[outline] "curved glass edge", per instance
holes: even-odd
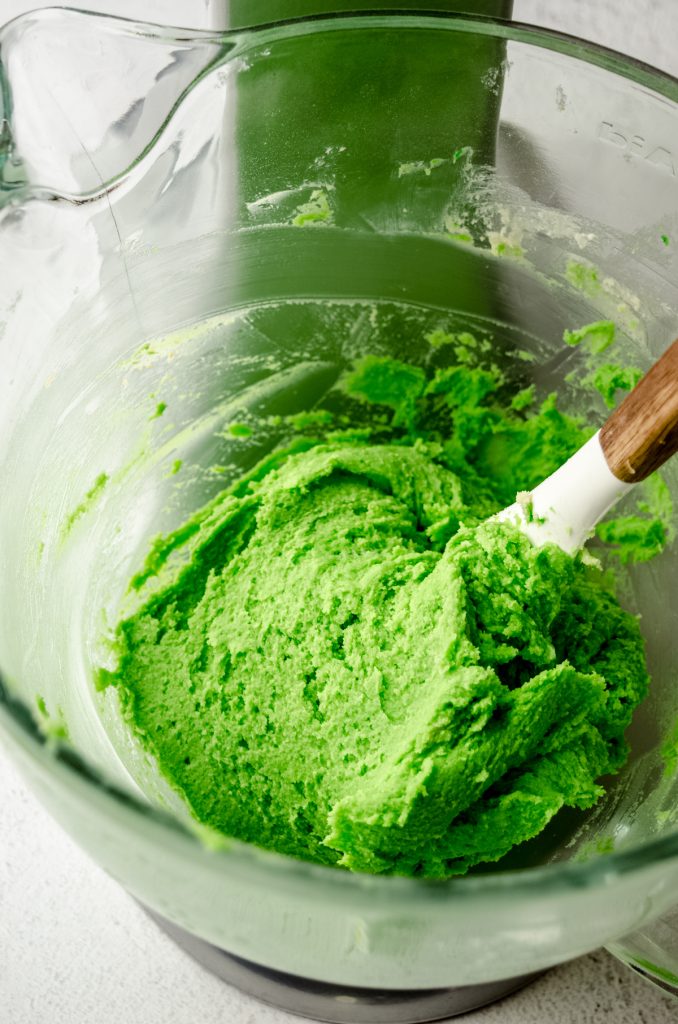
[[[462,13],[401,9],[352,12],[323,13],[223,31],[200,29],[181,29],[94,12],[74,7],[48,7],[22,15],[0,26],[0,204],[36,198],[47,198],[81,202],[90,201],[106,194],[125,180],[154,147],[186,97],[212,69],[244,55],[251,46],[286,38],[313,34],[321,30],[325,32],[361,27],[383,27],[385,23],[405,28],[421,28],[432,25],[447,31],[484,35],[507,41],[525,43],[581,60],[647,88],[674,102],[678,102],[678,78],[639,60],[595,43],[557,31],[518,22]],[[89,19],[101,26],[101,31],[136,38],[152,39],[169,45],[179,44],[205,48],[218,47],[218,55],[208,61],[204,69],[181,94],[158,130],[128,167],[96,190],[74,196],[50,188],[48,183],[32,184],[19,179],[4,181],[3,166],[11,164],[13,153],[11,110],[11,83],[7,82],[3,70],[2,54],[12,31],[23,22],[59,22],[72,17]]]
[[[227,32],[184,30],[66,7],[50,7],[19,16],[0,28],[0,56],[8,28],[28,19],[52,19],[75,15],[96,20],[113,32],[174,42],[228,46],[228,59],[241,55],[252,43],[315,32],[321,23],[326,31],[362,26],[379,27],[386,21],[410,29],[432,24],[453,31],[483,34],[534,45],[580,59],[649,88],[672,101],[678,102],[678,78],[643,62],[574,36],[525,24],[450,12],[402,10],[314,15]],[[232,867],[236,861],[268,871],[272,868],[308,878],[315,877],[336,885],[339,894],[349,885],[383,887],[394,894],[422,897],[425,892],[459,898],[503,892],[550,893],[590,885],[608,885],[621,876],[678,857],[678,833],[653,839],[629,850],[615,851],[588,863],[559,863],[536,868],[437,881],[355,874],[299,861],[230,839],[227,850],[210,851],[210,856],[221,858]],[[40,760],[66,781],[75,779],[164,832],[172,835],[192,853],[208,849],[201,839],[174,818],[111,785],[71,747],[43,736],[28,706],[12,694],[0,674],[0,726],[32,757]],[[13,202],[49,197],[45,187],[26,187],[10,192]],[[212,68],[211,63],[179,100]],[[174,114],[175,105],[160,133]],[[145,152],[154,147],[156,135]]]
[[[606,948],[615,958],[654,987],[658,988],[678,1002],[678,974],[673,970],[654,961],[663,958],[665,951],[658,945],[650,957],[641,955],[635,951],[636,935],[634,934],[617,942],[608,944]],[[646,940],[646,931],[638,934],[642,940]]]
[[[658,987],[666,993],[678,999],[678,908],[674,907],[635,931],[607,944],[608,951],[628,967],[654,986]]]
[[[6,30],[24,22],[39,20],[62,20],[73,15],[89,19],[108,25],[111,30],[117,29],[122,34],[155,39],[172,43],[205,43],[220,44],[229,33],[222,30],[198,29],[188,29],[128,18],[113,14],[105,14],[78,7],[66,5],[54,5],[27,11],[5,22],[0,25],[0,45]]]
[[[639,59],[602,45],[561,31],[512,20],[496,18],[485,15],[436,10],[410,10],[405,6],[398,8],[322,13],[242,26],[229,30],[185,29],[108,14],[101,14],[82,8],[63,5],[43,8],[19,16],[0,26],[0,51],[5,30],[25,19],[40,20],[75,15],[95,20],[123,34],[152,38],[167,42],[204,44],[247,43],[253,37],[259,38],[272,30],[278,35],[281,30],[290,29],[292,34],[300,34],[299,29],[306,26],[306,32],[315,32],[318,24],[324,23],[329,27],[342,28],[350,21],[356,25],[398,20],[403,27],[415,27],[422,22],[445,26],[449,30],[492,35],[502,39],[537,44],[544,48],[573,56],[650,87],[672,99],[678,99],[678,78]]]
[[[102,798],[137,820],[141,819],[167,841],[173,841],[183,846],[190,857],[202,853],[232,869],[237,866],[246,871],[278,872],[291,880],[295,877],[305,883],[315,880],[332,886],[339,899],[345,897],[347,887],[363,892],[369,887],[402,898],[443,897],[455,900],[510,892],[513,898],[522,892],[533,897],[589,887],[609,886],[623,876],[678,857],[678,833],[662,837],[628,850],[615,851],[585,863],[557,863],[522,871],[513,870],[481,875],[432,880],[355,873],[315,864],[261,849],[255,845],[224,837],[224,848],[207,845],[201,838],[199,824],[194,832],[174,817],[111,784],[71,746],[42,733],[33,714],[22,700],[13,696],[0,674],[0,732],[5,731],[32,759],[36,759],[52,774],[63,779],[65,786],[74,783],[92,789]]]

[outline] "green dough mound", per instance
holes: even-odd
[[[464,367],[466,399],[461,395],[462,378],[440,372],[431,383],[404,371],[401,402],[395,361],[371,359],[346,385],[357,408],[377,408],[382,435],[303,439],[272,456],[169,537],[156,543],[144,571],[134,579],[138,607],[116,628],[116,669],[100,673],[102,685],[116,685],[126,721],[198,820],[223,834],[303,859],[358,871],[444,878],[501,858],[514,846],[537,835],[562,807],[589,808],[604,792],[596,779],[619,768],[627,755],[623,732],[648,685],[638,621],[620,608],[606,573],[551,546],[535,549],[513,526],[482,520],[512,497],[508,463],[517,451],[523,475],[533,452],[531,485],[576,448],[588,433],[546,401],[534,415],[497,405],[498,382]],[[415,425],[426,386],[437,420],[435,439]],[[393,411],[392,428],[383,428],[385,407]]]

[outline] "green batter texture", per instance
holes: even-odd
[[[610,573],[550,546],[537,549],[513,527],[486,519],[554,469],[592,433],[559,410],[554,395],[536,403],[533,387],[517,395],[495,367],[480,368],[461,345],[459,365],[428,371],[380,356],[367,356],[351,370],[324,409],[283,423],[289,440],[170,536],[157,540],[143,569],[132,582],[136,608],[116,627],[114,668],[100,671],[100,686],[115,686],[128,725],[199,821],[226,835],[298,858],[358,871],[444,878],[503,857],[512,847],[538,835],[563,807],[589,809],[603,793],[599,778],[620,768],[627,754],[624,732],[648,685],[643,643],[636,618],[619,607]]]

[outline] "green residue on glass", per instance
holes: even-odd
[[[149,342],[145,342],[135,350],[131,357],[121,363],[121,367],[135,367],[141,365],[148,360],[154,359],[158,353],[153,344]]]
[[[246,423],[236,422],[228,425],[227,429],[227,433],[231,436],[238,439],[246,439],[251,437],[253,433],[252,427]]]
[[[69,737],[69,733],[62,708],[58,707],[55,715],[51,714],[48,709],[44,697],[37,695],[35,699],[37,709],[39,713],[40,719],[39,723],[41,732],[49,739],[56,740],[67,741]]]
[[[330,411],[323,409],[311,410],[302,412],[285,417],[285,422],[296,431],[314,430],[320,427],[326,428],[332,426],[335,420],[334,416]]]
[[[676,720],[670,734],[664,742],[661,748],[661,756],[664,763],[664,777],[673,777],[678,770],[678,720]]]
[[[486,340],[478,339],[473,335],[468,332],[461,332],[456,335],[456,344],[453,349],[455,357],[458,363],[462,365],[469,365],[478,363],[484,353],[488,351],[490,347]]]
[[[436,329],[424,335],[426,341],[430,344],[432,348],[437,349],[441,348],[446,345],[454,344],[457,338],[457,335],[453,333],[447,332],[441,329]]]
[[[595,840],[586,841],[577,852],[574,858],[575,862],[580,863],[586,863],[596,856],[604,856],[609,855],[614,852],[615,846],[615,840],[613,836],[605,836]]]
[[[151,416],[149,418],[150,420],[154,420],[159,418],[163,415],[167,408],[167,404],[164,402],[159,402]]]
[[[398,178],[420,173],[430,176],[433,170],[447,162],[442,158],[434,158],[429,161],[418,161],[403,163],[398,168]]]
[[[474,239],[472,233],[464,222],[458,218],[456,214],[449,213],[444,217],[443,224],[444,231],[442,236],[449,240],[466,245],[473,244]]]
[[[664,246],[668,247],[670,244],[670,238],[668,234],[662,234],[661,233],[660,238]]]
[[[527,408],[534,403],[536,395],[536,388],[534,384],[532,384],[519,391],[511,400],[511,408],[516,411],[519,411]]]
[[[363,445],[369,443],[374,433],[373,428],[352,428],[348,427],[343,429],[334,431],[329,431],[325,436],[324,440],[334,444],[340,444]]]
[[[524,256],[524,250],[522,246],[504,241],[499,241],[492,247],[496,256],[518,259],[522,259]]]
[[[103,472],[99,474],[92,486],[88,491],[83,499],[66,519],[62,528],[62,540],[67,537],[78,520],[91,510],[95,506],[110,478],[107,473]]]
[[[637,502],[639,511],[660,521],[664,528],[667,542],[671,543],[675,538],[674,505],[668,485],[660,473],[656,472],[640,484],[640,492],[642,496]]]
[[[591,297],[596,296],[602,291],[602,286],[600,282],[598,270],[593,265],[572,259],[568,261],[565,274],[566,278],[571,285],[584,294]]]
[[[678,986],[678,975],[667,969],[655,964],[648,960],[641,958],[633,957],[633,964],[654,976],[674,986]]]
[[[233,840],[221,832],[210,826],[198,821],[191,817],[186,823],[188,827],[206,849],[212,852],[222,852],[233,847]]]
[[[601,320],[586,325],[576,330],[564,330],[563,341],[570,346],[584,345],[593,354],[601,354],[614,343],[616,327],[613,321],[607,320]]]
[[[333,213],[326,189],[314,189],[308,201],[297,208],[296,214],[291,221],[294,226],[304,226],[322,224],[331,224],[333,220]]]
[[[486,339],[479,339],[469,332],[448,332],[441,329],[435,329],[424,336],[426,341],[435,349],[439,349],[445,346],[451,346],[457,363],[469,365],[478,363],[485,354],[491,350],[492,344]]]
[[[675,536],[675,527],[673,521],[673,504],[668,487],[660,475],[656,473],[639,485],[642,497],[637,500],[637,513],[615,517],[599,524],[596,528],[597,535],[623,563],[647,561],[660,553],[668,543],[672,542]]]
[[[473,239],[471,234],[466,231],[456,231],[454,232],[447,232],[445,237],[451,241],[463,244],[473,244]]]
[[[478,339],[473,335],[467,332],[460,332],[457,336],[457,343],[453,350],[457,362],[461,365],[480,365],[486,355],[491,349],[491,343],[486,339]],[[496,366],[492,366],[491,369],[496,370]]]
[[[647,561],[659,554],[665,546],[666,536],[662,524],[656,520],[650,520],[637,515],[619,516],[596,526],[596,534],[619,558],[622,563]]]
[[[610,409],[614,408],[618,391],[631,391],[643,376],[643,371],[636,367],[627,367],[617,364],[606,363],[599,366],[585,379],[584,384],[589,384],[598,391],[606,405]]]

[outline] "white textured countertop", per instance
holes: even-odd
[[[0,1024],[289,1024],[298,1019],[265,1006],[219,982],[181,952],[152,923],[120,887],[86,857],[41,808],[0,751]],[[602,951],[555,969],[521,993],[463,1019],[479,1024],[667,1024],[678,1020],[678,1006]],[[550,0],[515,0],[515,17],[597,40],[677,74],[678,2],[672,0]],[[196,23],[208,24],[207,0],[151,0],[146,16],[190,2]],[[96,0],[74,5],[141,17],[140,0]],[[36,6],[45,6],[38,0],[0,0],[0,22]]]

